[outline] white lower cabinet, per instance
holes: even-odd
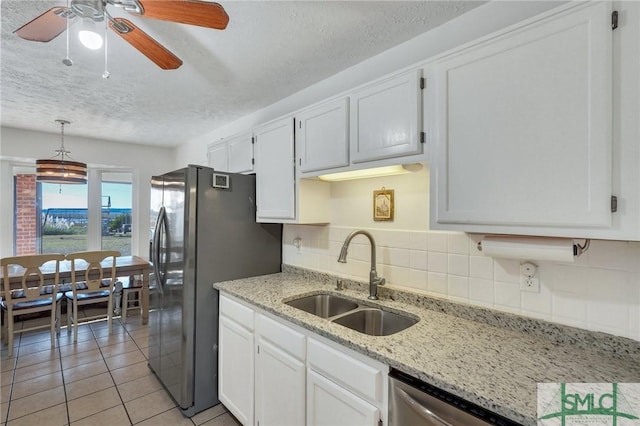
[[[346,425],[373,426],[387,423],[387,366],[271,315],[265,314],[249,305],[223,293],[220,298],[219,383],[220,400],[243,425],[269,426],[327,425],[336,426]]]
[[[380,419],[380,410],[371,404],[311,369],[307,371],[307,417],[306,425],[311,426],[337,426],[342,425],[363,426],[367,425],[378,426]]]
[[[256,357],[255,384],[256,424],[262,426],[305,425],[305,365],[304,361],[305,347],[305,336],[263,315],[257,315],[257,322]]]
[[[254,350],[253,311],[249,308],[229,298],[221,297],[220,302],[219,337],[219,399],[236,418],[244,425],[251,425],[254,421]]]

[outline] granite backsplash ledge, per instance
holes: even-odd
[[[401,290],[390,286],[380,286],[377,293],[381,299],[388,299],[434,311],[493,326],[529,334],[538,337],[544,338],[554,343],[574,345],[580,348],[595,351],[604,355],[622,359],[636,359],[640,364],[640,341],[612,335],[607,333],[591,331],[538,319],[509,313],[467,304],[459,303],[420,293],[412,292],[405,289]],[[341,280],[345,288],[369,293],[367,282],[348,279],[325,273],[283,264],[282,272],[296,275],[326,283],[331,290],[335,289],[337,280]]]

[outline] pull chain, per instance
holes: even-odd
[[[108,68],[108,31],[109,17],[105,17],[105,23],[104,44],[104,72],[102,76],[104,79],[108,79],[110,75]]]

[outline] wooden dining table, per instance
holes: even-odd
[[[121,256],[116,258],[116,277],[123,277],[138,276],[142,281],[142,323],[147,325],[149,312],[149,291],[151,264],[142,258],[137,256]],[[61,284],[66,281],[70,281],[71,275],[71,261],[60,261],[59,278]],[[24,270],[15,270],[10,268],[9,271],[11,288],[16,289],[20,288]],[[47,262],[41,269],[45,281],[53,280],[55,273],[55,262]],[[101,263],[105,271],[106,277],[110,277],[112,261],[110,258]],[[80,261],[76,261],[76,272],[81,272],[86,270],[87,262]],[[0,278],[4,280],[2,269],[0,267]],[[34,276],[34,280],[38,279]]]

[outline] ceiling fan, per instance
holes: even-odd
[[[71,0],[69,7],[61,6],[55,6],[13,32],[25,40],[43,42],[49,42],[66,30],[78,17],[88,19],[95,22],[101,22],[107,19],[109,28],[147,57],[162,69],[176,69],[182,65],[182,61],[176,56],[130,21],[124,18],[112,17],[107,10],[107,6],[120,7],[132,14],[148,18],[193,25],[209,28],[222,30],[226,28],[229,18],[223,7],[217,3],[198,0]]]

